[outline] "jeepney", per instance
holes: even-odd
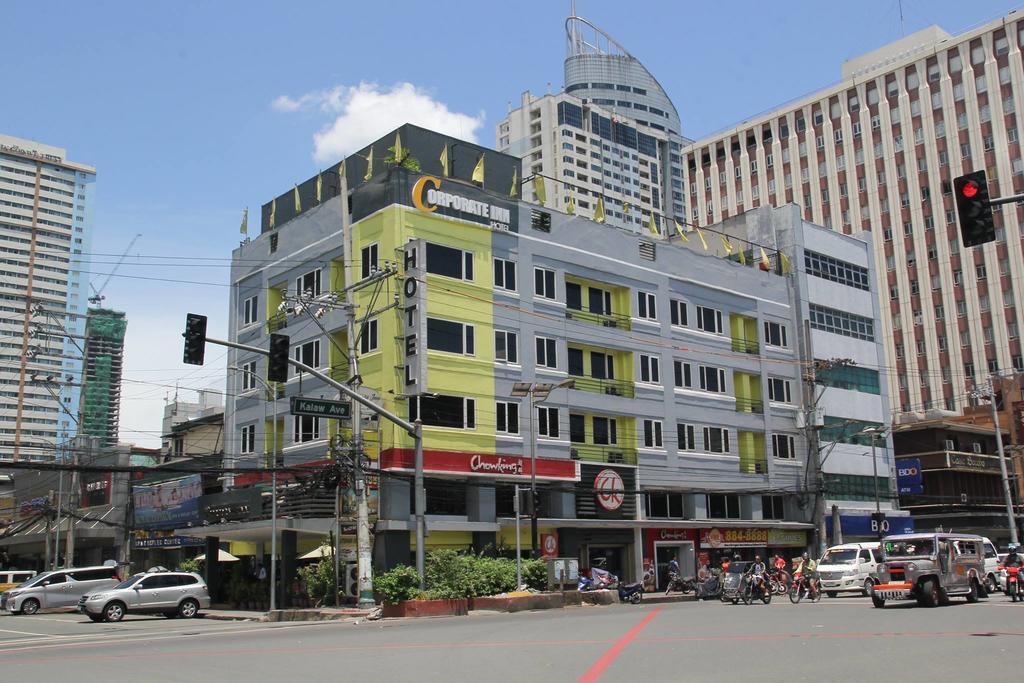
[[[872,602],[876,608],[883,608],[887,601],[914,600],[921,606],[932,607],[948,603],[951,597],[965,597],[968,602],[976,602],[983,593],[982,584],[984,576],[984,542],[981,536],[949,533],[917,533],[886,536],[881,543],[883,559],[877,570],[879,582],[871,591]]]

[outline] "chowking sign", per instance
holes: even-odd
[[[404,246],[403,262],[404,274],[402,282],[402,309],[403,331],[402,347],[404,356],[403,373],[404,390],[408,396],[427,392],[426,323],[425,262],[426,254],[425,243],[421,240],[412,240]]]
[[[439,210],[442,214],[458,218],[462,218],[487,225],[493,229],[507,231],[511,229],[512,213],[510,208],[442,189],[442,180],[434,176],[422,176],[415,183],[412,190],[412,202],[414,207],[422,212],[433,213]]]

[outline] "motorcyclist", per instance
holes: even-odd
[[[766,566],[760,555],[756,555],[754,561],[750,567],[748,573],[757,586],[763,591],[765,590],[765,578]]]
[[[677,559],[673,558],[668,563],[667,571],[670,576],[674,575],[679,576],[680,574],[680,568]]]
[[[1018,544],[1012,543],[1008,545],[1008,553],[1003,562],[1004,567],[1020,567],[1024,566],[1024,560],[1018,552],[1019,548]]]
[[[794,573],[800,573],[807,583],[812,594],[817,590],[817,563],[814,559],[810,558],[809,553],[804,551],[797,563]]]

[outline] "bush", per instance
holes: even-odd
[[[396,604],[402,601],[418,598],[421,593],[420,586],[420,577],[415,568],[404,565],[399,565],[388,571],[378,575],[374,578],[374,590],[384,604]]]
[[[180,562],[178,566],[179,571],[195,573],[201,573],[202,569],[201,562],[194,559],[187,559]]]
[[[536,559],[522,560],[521,571],[523,582],[531,589],[542,591],[547,589],[547,561]]]
[[[334,575],[333,560],[329,558],[324,558],[315,564],[298,569],[298,574],[305,585],[308,597],[316,606],[331,605],[337,605],[337,600],[330,600],[334,585]]]
[[[425,559],[426,583],[430,599],[451,599],[473,597],[473,561],[476,557],[467,555],[454,550],[436,550],[428,553]]]
[[[515,560],[472,555],[452,550],[437,550],[426,554],[426,582],[428,596],[433,599],[443,599],[466,598],[499,594],[517,590]],[[542,560],[523,560],[522,565],[523,582],[532,588],[541,590],[546,586],[547,568]]]

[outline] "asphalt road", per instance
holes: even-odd
[[[579,608],[520,614],[479,614],[456,618],[389,620],[356,624],[336,622],[273,624],[133,617],[117,624],[95,624],[73,613],[0,617],[0,662],[5,680],[146,681],[314,681],[343,679],[433,681],[596,681],[765,680],[866,681],[890,678],[896,681],[997,680],[1019,678],[1024,655],[1024,606],[998,596],[971,606],[958,599],[951,606],[932,609],[896,606],[875,610],[865,597],[841,598],[794,606],[784,599],[768,605],[734,606],[715,602]]]

